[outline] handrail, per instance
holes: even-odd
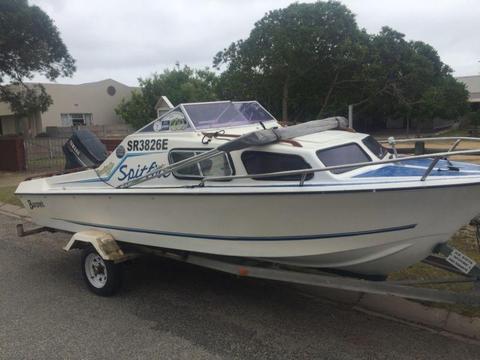
[[[447,152],[453,152],[457,147],[461,141],[480,141],[480,138],[476,137],[466,137],[458,136],[456,137],[443,137],[421,138],[413,138],[395,139],[394,137],[390,137],[385,141],[380,141],[380,143],[388,143],[392,148],[395,157],[397,157],[397,150],[395,146],[397,143],[420,142],[418,141],[430,142],[451,140],[455,140]],[[425,181],[435,166],[442,157],[434,157],[434,158],[424,174],[421,179],[421,181]],[[452,164],[447,156],[443,158],[452,166]],[[435,154],[430,154],[430,156],[435,156]]]
[[[291,170],[278,172],[258,174],[237,175],[206,177],[200,180],[199,186],[203,186],[205,182],[210,181],[257,178],[267,178],[292,175],[301,175],[311,173],[351,168],[356,168],[377,165],[402,162],[417,159],[431,158],[434,157],[433,162],[438,158],[437,163],[441,158],[458,155],[475,154],[480,154],[480,149],[475,149],[473,150],[465,150],[441,152],[432,154],[416,155],[383,160],[374,161],[331,166],[319,168],[313,168],[297,170]],[[423,182],[434,167],[427,173],[422,175]]]
[[[404,143],[422,141],[444,141],[448,140],[475,141],[480,141],[480,137],[465,137],[460,136],[456,137],[446,137],[416,138],[410,138],[396,139],[395,137],[395,142],[398,143]],[[387,140],[381,140],[377,142],[381,143],[389,143],[389,139],[385,139]]]

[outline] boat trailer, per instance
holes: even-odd
[[[446,244],[441,244],[423,262],[429,265],[457,275],[458,276],[424,280],[403,280],[399,281],[383,280],[372,280],[350,276],[332,271],[290,266],[253,259],[212,255],[141,246],[117,242],[111,234],[101,231],[89,230],[75,233],[63,250],[82,249],[82,272],[88,288],[99,296],[111,296],[120,289],[123,268],[122,263],[144,255],[154,255],[239,276],[285,282],[320,287],[374,294],[396,296],[411,299],[432,302],[480,306],[480,266],[473,260],[458,250]],[[456,283],[473,283],[473,290],[468,292],[456,292],[419,286],[430,285],[453,284]],[[18,236],[26,236],[44,231],[53,231],[49,227],[25,231],[21,223],[17,227]]]

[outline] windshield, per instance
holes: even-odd
[[[203,129],[230,126],[246,125],[266,121],[275,120],[259,103],[255,101],[249,102],[216,102],[210,103],[188,104],[183,106],[194,125],[198,129]]]
[[[376,139],[371,136],[367,136],[367,137],[362,140],[362,141],[368,148],[368,149],[380,159],[383,159],[388,153],[387,149],[380,144]]]

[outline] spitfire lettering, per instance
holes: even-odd
[[[149,165],[145,165],[142,167],[141,165],[137,165],[136,168],[129,168],[127,164],[122,165],[119,169],[120,174],[122,174],[117,178],[119,182],[120,181],[128,180],[129,181],[143,176],[149,173],[157,168],[157,162],[153,162]]]
[[[143,139],[141,140],[129,140],[127,143],[127,151],[149,151],[168,150],[168,139]]]

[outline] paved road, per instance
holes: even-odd
[[[96,297],[86,290],[81,278],[79,253],[66,254],[61,249],[67,237],[62,234],[42,234],[21,239],[15,236],[15,219],[0,215],[0,359],[293,359],[480,359],[480,346],[467,343],[346,309],[318,299],[307,298],[288,285],[248,279],[238,279],[229,275],[154,258],[145,258],[129,266],[124,288],[118,296],[111,298]]]

